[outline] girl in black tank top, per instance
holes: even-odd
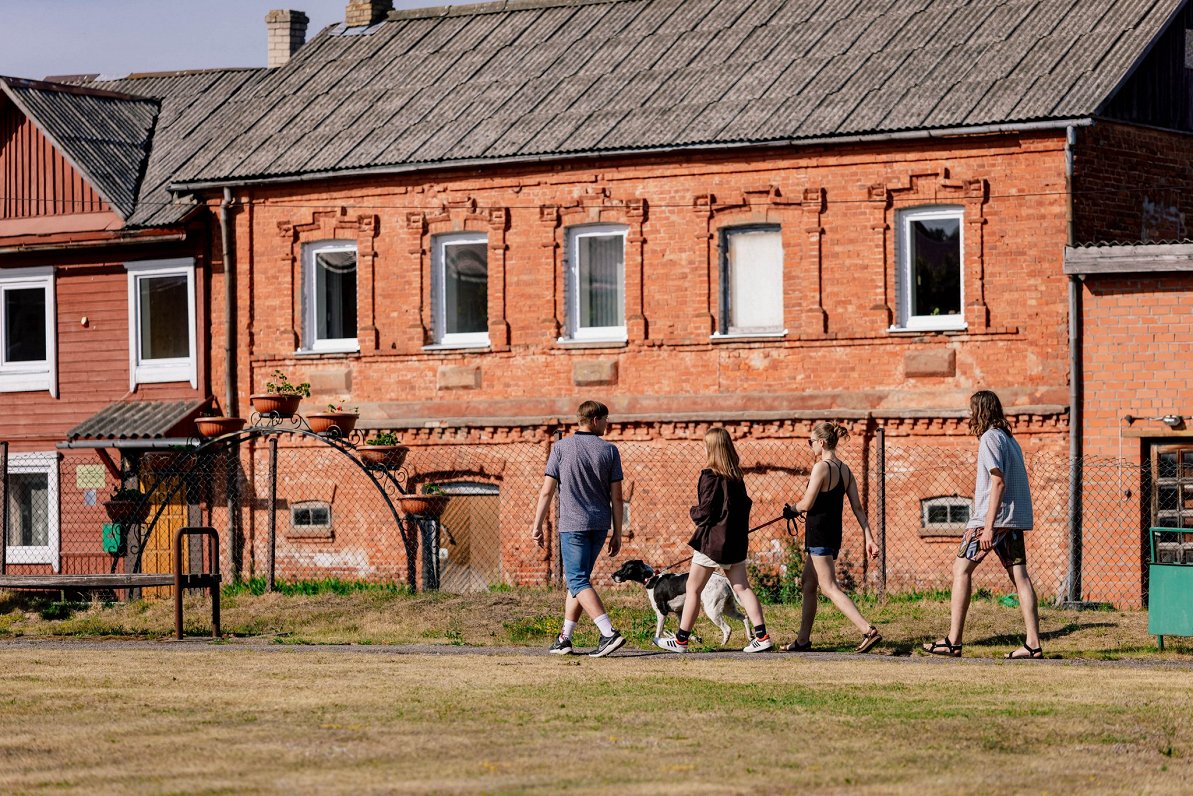
[[[822,422],[813,429],[809,443],[818,460],[812,470],[807,491],[794,508],[806,513],[805,536],[805,555],[802,585],[803,607],[799,635],[784,649],[799,652],[811,650],[810,634],[817,610],[817,587],[864,635],[856,649],[859,653],[868,651],[882,639],[876,628],[864,619],[851,599],[836,581],[835,562],[842,545],[842,519],[844,499],[848,495],[855,517],[863,531],[867,556],[876,559],[879,551],[871,536],[867,517],[858,497],[856,482],[850,469],[836,455],[837,442],[849,435],[845,428],[835,423]]]

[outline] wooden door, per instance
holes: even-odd
[[[440,590],[461,593],[487,590],[489,586],[501,583],[501,548],[499,530],[500,498],[498,494],[482,493],[474,486],[461,486],[455,489],[450,485],[443,485],[444,490],[452,496],[441,518]]]
[[[150,521],[156,515],[159,508],[164,504],[164,509],[146,540],[141,559],[141,571],[145,573],[174,573],[175,567],[173,545],[176,532],[187,525],[187,509],[184,486],[180,484],[177,476],[162,478],[159,483],[156,476],[151,475],[143,483],[142,489],[150,489],[156,481],[158,486],[151,496]],[[144,588],[142,596],[147,599],[160,599],[173,596],[173,589],[169,587]],[[188,564],[188,550],[183,548],[183,568]]]

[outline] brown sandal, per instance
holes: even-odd
[[[856,653],[863,653],[867,652],[883,639],[877,629],[871,625],[869,630],[863,637],[861,641],[855,650]]]

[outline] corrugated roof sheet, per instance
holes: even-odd
[[[209,401],[191,399],[178,401],[120,401],[112,403],[93,416],[68,431],[66,436],[69,441],[84,439],[102,440],[109,439],[149,439],[192,435],[193,427],[182,428],[183,424],[188,424]]]
[[[90,91],[52,83],[0,77],[0,88],[76,167],[114,210],[127,219],[135,209],[138,188],[149,153],[152,132],[159,109],[157,101],[107,92]]]
[[[234,116],[218,114],[230,100],[253,85],[267,73],[267,69],[228,69],[139,75],[116,80],[89,82],[84,87],[150,98],[160,107],[143,178],[139,180],[133,209],[126,219],[127,227],[165,226],[181,222],[193,209],[193,205],[176,202],[167,188],[176,174],[206,165],[212,158],[200,159],[199,155],[221,132],[221,125],[231,122]]]
[[[233,93],[211,127],[215,136],[204,155],[177,164],[176,183],[217,182],[461,161],[711,144],[811,140],[839,135],[947,128],[1093,115],[1183,2],[1177,0],[825,0],[541,0],[396,12],[364,35],[333,25],[302,48],[290,62]],[[360,93],[385,96],[362,110],[355,101]]]

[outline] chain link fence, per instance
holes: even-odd
[[[449,429],[411,433],[404,461],[375,465],[361,458],[368,447],[306,434],[253,432],[190,450],[130,451],[105,465],[93,450],[7,454],[3,487],[4,574],[139,572],[174,572],[172,536],[180,526],[212,526],[220,532],[224,577],[261,591],[406,587],[460,592],[561,583],[556,506],[549,517],[545,550],[535,546],[529,533],[555,428],[508,432]],[[1142,464],[1088,457],[1074,465],[1060,452],[1028,447],[1027,459],[1036,524],[1028,538],[1029,566],[1041,598],[1137,606],[1146,603],[1146,529],[1152,525],[1193,526],[1193,451]],[[952,561],[972,507],[977,444],[969,436],[889,437],[878,431],[855,435],[838,450],[857,478],[860,499],[882,552],[875,561],[865,557],[862,534],[846,505],[844,544],[838,562],[839,578],[848,588],[874,594],[908,594],[949,589]],[[704,457],[703,430],[659,434],[615,431],[625,474],[624,544],[619,559],[600,558],[594,577],[598,587],[626,559],[641,559],[654,567],[687,570],[689,515]],[[766,524],[802,496],[814,459],[804,438],[745,437],[736,442],[754,504],[752,524]],[[773,599],[793,593],[802,551],[802,529],[779,521],[751,535],[752,575]],[[1010,593],[1009,581],[996,562],[980,567],[974,585]],[[110,515],[112,492],[121,487],[143,493],[123,521]],[[205,544],[196,538],[184,552],[183,570],[197,572]],[[1080,503],[1070,506],[1070,480],[1079,485]]]

